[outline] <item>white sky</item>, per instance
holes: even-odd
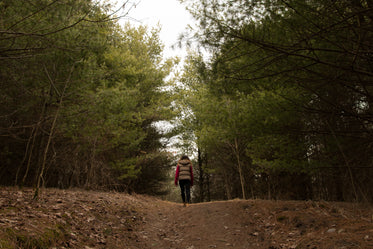
[[[159,24],[161,28],[160,36],[161,42],[165,45],[164,52],[165,57],[167,58],[171,56],[178,56],[182,57],[186,55],[185,49],[177,49],[179,48],[172,49],[171,46],[177,43],[179,35],[184,32],[188,24],[192,24],[193,20],[191,16],[185,8],[178,0],[133,0],[132,3],[137,3],[135,8],[131,9],[128,15],[129,18],[125,18],[121,21],[129,21],[134,25],[142,24],[151,27],[155,27]],[[121,4],[121,1],[110,0],[110,2]],[[136,20],[138,21],[133,21],[132,19]]]

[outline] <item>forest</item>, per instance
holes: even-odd
[[[125,1],[120,11],[107,4],[92,0],[44,0],[24,1],[2,0],[0,6],[0,186],[34,187],[36,198],[41,187],[111,190],[161,196],[169,195],[176,163],[182,153],[192,156],[195,181],[193,202],[243,198],[373,202],[373,2],[366,0],[307,0],[181,0],[198,24],[180,37],[180,45],[192,47],[181,71],[177,72],[178,58],[163,58],[164,45],[159,37],[159,29],[119,24],[120,19],[130,15],[131,0]],[[172,129],[161,129],[162,122],[172,123]],[[171,154],[171,146],[180,151],[180,155]]]

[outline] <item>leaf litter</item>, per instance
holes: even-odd
[[[75,190],[43,189],[39,200],[33,201],[33,190],[2,187],[0,191],[0,248],[137,248],[141,249],[154,248],[194,249],[203,248],[262,248],[269,249],[292,248],[373,248],[373,217],[372,206],[367,204],[305,201],[235,200],[192,204],[186,207],[179,203],[164,201],[158,198],[141,195],[129,195],[124,193]]]

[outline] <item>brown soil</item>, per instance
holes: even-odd
[[[42,191],[38,201],[32,201],[33,193],[32,189],[19,190],[12,188],[0,188],[0,248],[139,248],[143,249],[154,248],[178,248],[182,249],[217,248],[264,248],[268,249],[289,248],[373,248],[373,235],[372,208],[366,205],[347,203],[288,201],[243,200],[224,201],[194,204],[184,207],[180,204],[168,202],[152,197],[114,193],[77,190],[66,190],[46,189]]]

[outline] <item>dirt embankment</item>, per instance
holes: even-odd
[[[167,202],[151,197],[113,193],[76,190],[63,190],[49,189],[43,190],[39,201],[32,201],[33,193],[31,189],[19,190],[12,188],[0,188],[0,248],[139,248],[143,249],[154,248],[173,248],[188,249],[211,248],[264,248],[268,249],[289,248],[373,248],[373,236],[372,207],[348,203],[248,200],[238,200],[193,204],[185,208],[180,204]]]

